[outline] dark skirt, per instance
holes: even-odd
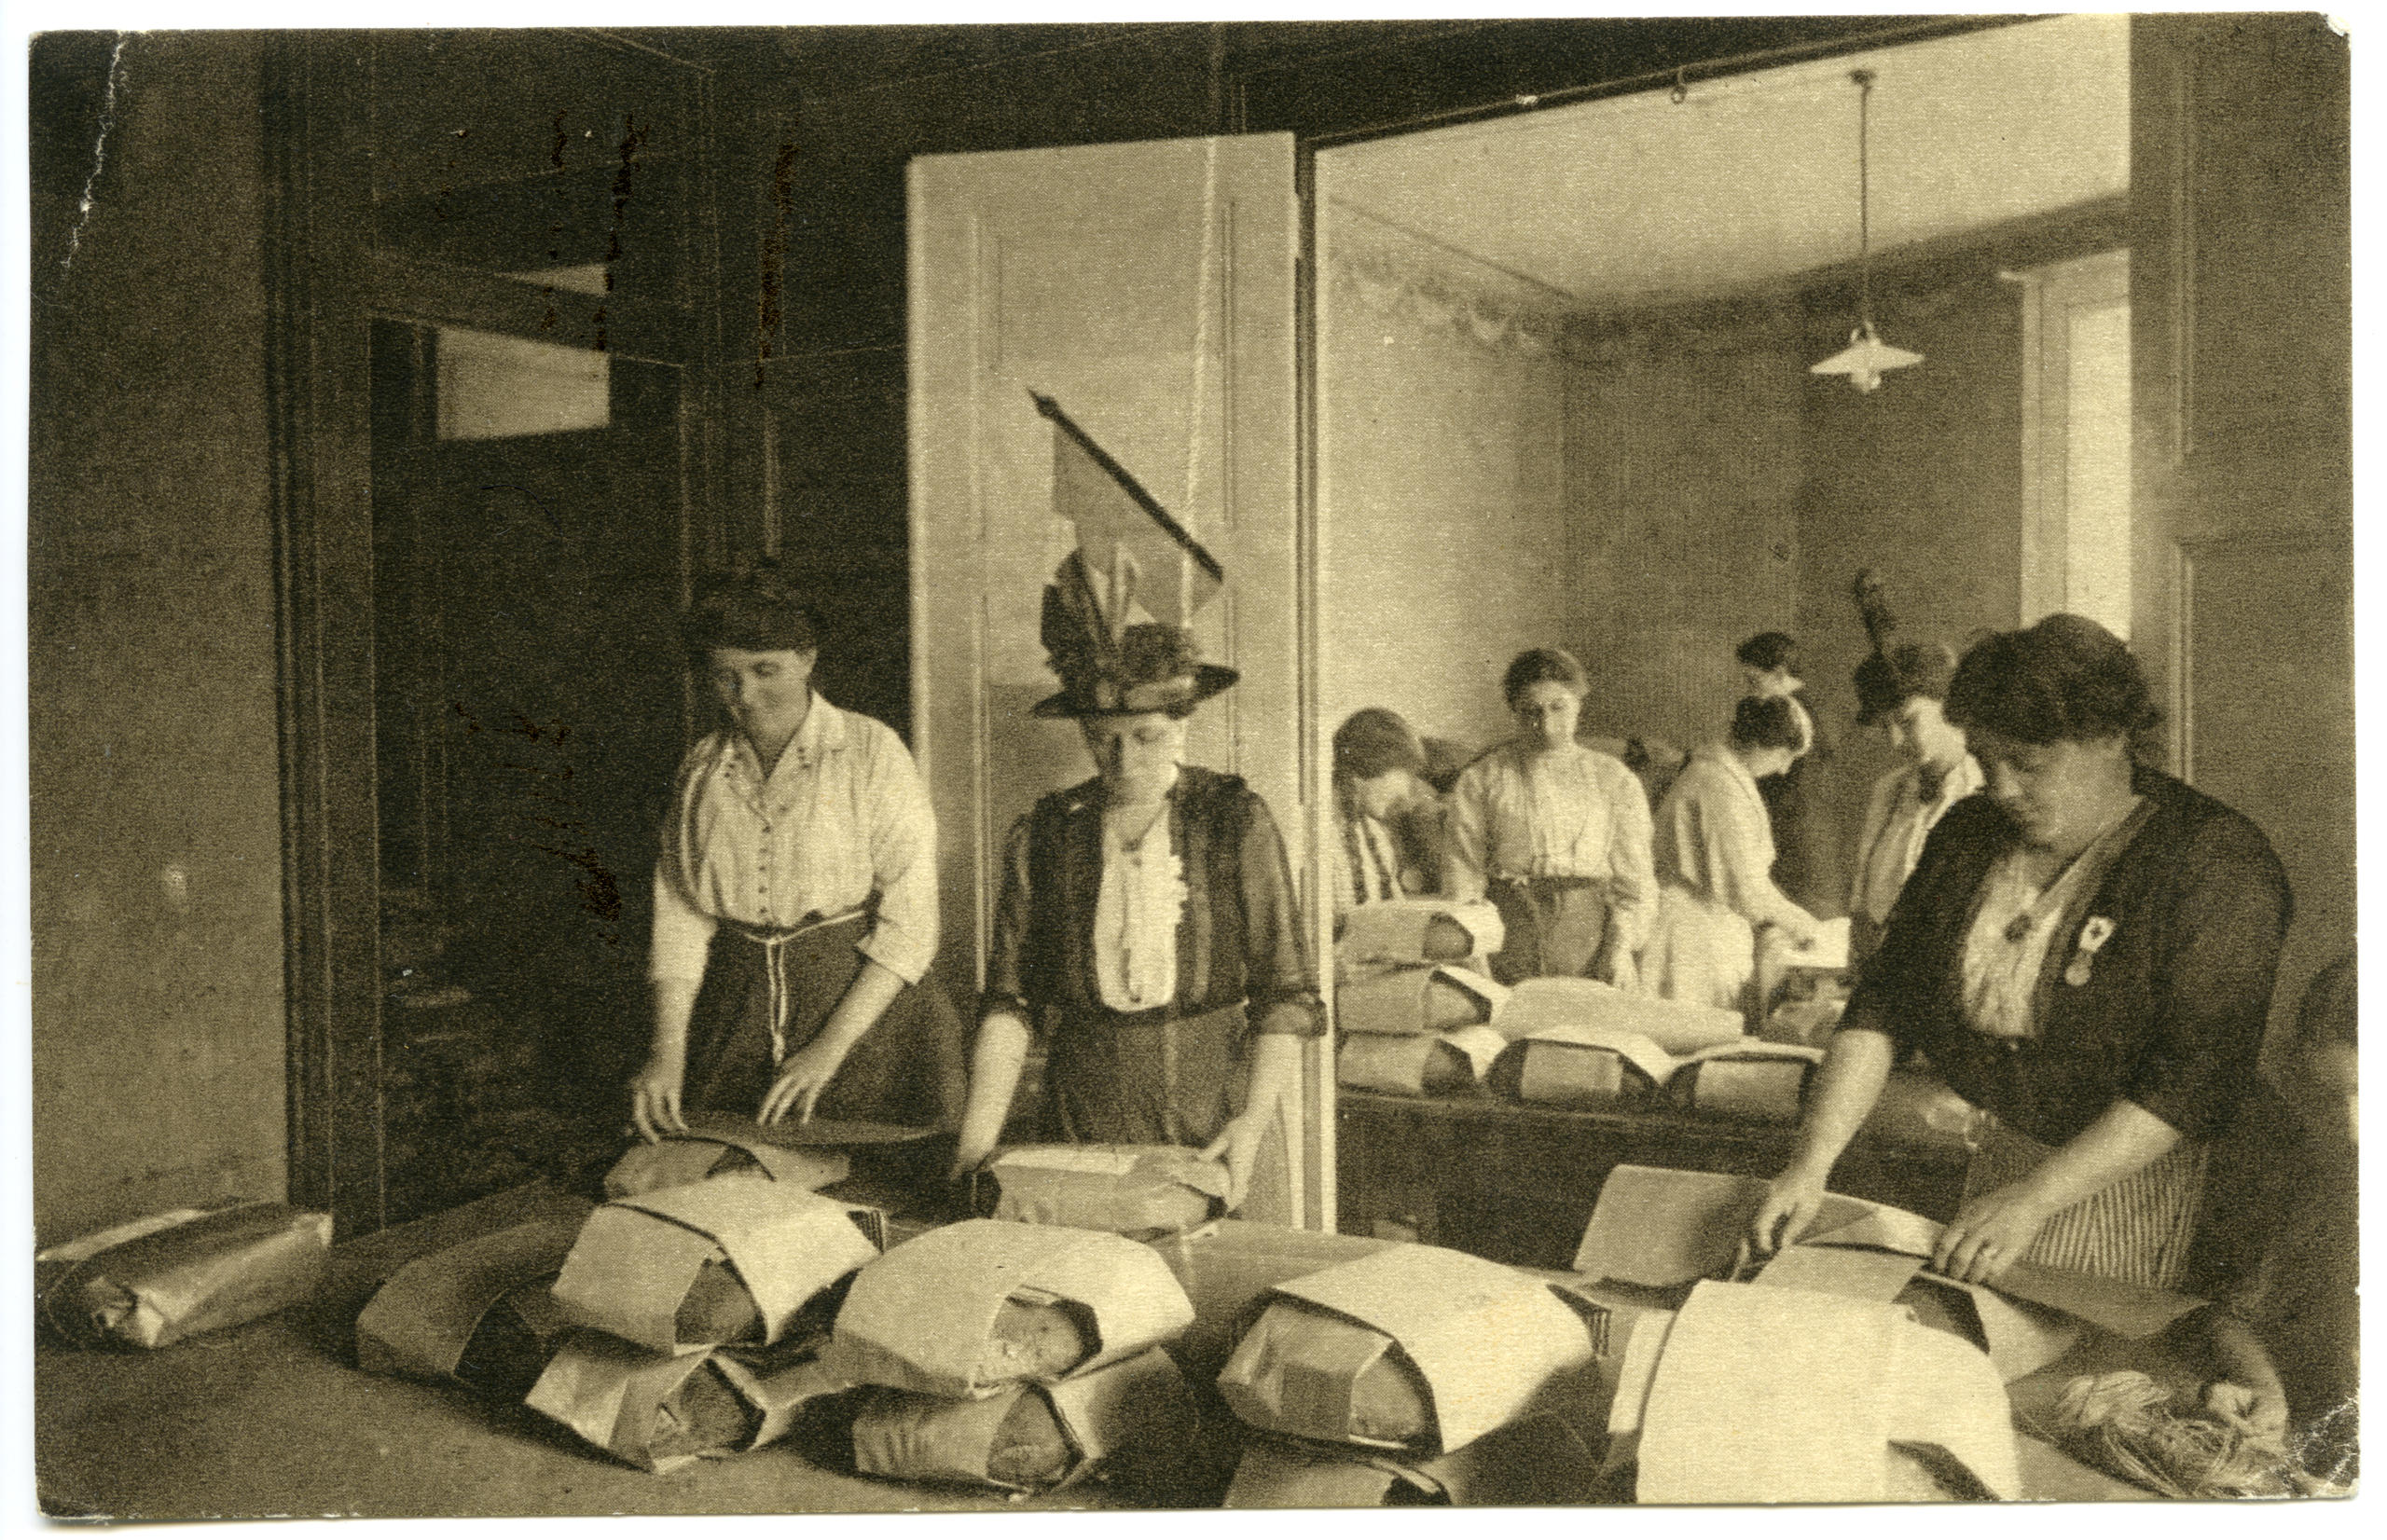
[[[1607,934],[1609,912],[1606,885],[1583,879],[1540,878],[1492,881],[1486,893],[1502,918],[1506,938],[1503,950],[1489,960],[1496,981],[1511,985],[1534,977],[1589,977]]]
[[[755,1117],[777,1075],[772,1023],[779,1021],[783,1052],[792,1052],[813,1040],[867,961],[856,945],[867,931],[868,916],[859,916],[772,938],[724,923],[713,937],[690,1025],[683,1103],[689,1110],[711,1109]],[[958,1125],[966,1082],[962,1028],[949,999],[932,978],[906,986],[849,1054],[814,1108],[820,1118],[877,1121],[948,1130]]]
[[[1240,1004],[1186,1017],[1102,1017],[1078,1021],[1061,1013],[1046,1044],[1044,1111],[1041,1136],[1054,1142],[1207,1147],[1233,1119],[1245,1060],[1248,1017]],[[1262,1146],[1250,1188],[1237,1210],[1244,1218],[1292,1224],[1285,1139],[1276,1129]]]

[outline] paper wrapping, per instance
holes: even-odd
[[[2152,1337],[2201,1302],[2185,1295],[2021,1263],[2010,1266],[1993,1286],[1964,1285],[1919,1271],[1943,1227],[1908,1211],[1840,1194],[1827,1194],[1814,1220],[1759,1276],[1804,1289],[1826,1278],[1836,1282],[1833,1291],[1876,1299],[1892,1279],[1911,1280],[1915,1288],[1954,1291],[1967,1302],[1939,1304],[2010,1381],[2050,1360],[2069,1345],[2074,1329],[2053,1316],[2068,1316],[2128,1338]],[[1619,1165],[1607,1176],[1573,1264],[1584,1277],[1658,1288],[1724,1276],[1745,1256],[1745,1231],[1769,1186],[1762,1178]],[[1863,1249],[1907,1260],[1801,1256],[1820,1249]],[[1892,1294],[1910,1302],[1923,1298],[1902,1283]]]
[[[1522,1415],[1538,1397],[1592,1368],[1594,1347],[1582,1315],[1545,1282],[1484,1259],[1436,1247],[1401,1244],[1285,1284],[1219,1376],[1218,1388],[1240,1421],[1267,1431],[1339,1442],[1350,1442],[1347,1419],[1348,1387],[1373,1359],[1343,1352],[1345,1334],[1334,1334],[1335,1363],[1307,1361],[1300,1323],[1304,1311],[1320,1311],[1378,1332],[1414,1372],[1427,1390],[1432,1423],[1422,1447],[1428,1454],[1456,1450]]]
[[[1405,1095],[1449,1094],[1469,1091],[1481,1084],[1508,1043],[1489,1025],[1478,1024],[1429,1036],[1345,1033],[1336,1054],[1337,1083],[1351,1089]]]
[[[557,1273],[573,1244],[578,1227],[556,1217],[517,1225],[407,1263],[381,1286],[358,1318],[356,1341],[359,1365],[367,1372],[455,1382],[460,1360],[481,1321],[499,1301],[516,1290]]]
[[[308,1299],[324,1278],[331,1234],[331,1217],[265,1201],[208,1211],[184,1210],[145,1217],[36,1254],[36,1294],[43,1316],[70,1340],[88,1344],[108,1341],[153,1350],[204,1332],[243,1324]]]
[[[1142,1237],[1190,1230],[1225,1212],[1229,1175],[1223,1163],[1202,1159],[1197,1151],[1170,1146],[1058,1145],[1007,1149],[983,1174],[998,1191],[991,1217],[1028,1224],[1067,1226]]]
[[[1583,1424],[1557,1415],[1538,1415],[1486,1435],[1455,1452],[1412,1461],[1264,1436],[1249,1439],[1222,1506],[1233,1509],[1375,1507],[1398,1504],[1460,1506],[1554,1506],[1592,1503],[1599,1498],[1595,1440]]]
[[[847,1179],[850,1164],[845,1153],[805,1138],[802,1124],[765,1125],[729,1114],[701,1111],[686,1118],[687,1134],[667,1135],[660,1143],[633,1145],[607,1174],[603,1189],[609,1199],[630,1197],[700,1181],[716,1175],[759,1177],[813,1190]],[[752,1158],[752,1165],[736,1163],[735,1151]]]
[[[852,1433],[856,1466],[863,1474],[910,1480],[968,1483],[1017,1492],[1067,1487],[1087,1478],[1110,1454],[1130,1446],[1180,1443],[1194,1433],[1194,1406],[1181,1375],[1165,1349],[1157,1348],[1053,1384],[1017,1385],[987,1398],[962,1401],[879,1386],[855,1418]],[[999,1478],[993,1468],[1003,1424],[1024,1398],[1041,1401],[1049,1410],[1069,1450],[1069,1465],[1057,1482],[1033,1485]]]
[[[1553,978],[1527,979],[1513,986],[1490,1022],[1510,1041],[1551,1034],[1561,1029],[1594,1029],[1639,1035],[1668,1054],[1681,1054],[1744,1038],[1744,1023],[1738,1012],[1621,991],[1594,979]]]
[[[657,1353],[599,1331],[584,1329],[571,1332],[529,1396],[526,1404],[631,1465],[659,1474],[705,1459],[743,1452],[784,1437],[807,1401],[847,1387],[823,1364],[807,1358],[771,1366],[727,1350],[701,1349],[683,1354]],[[734,1442],[695,1451],[655,1452],[657,1424],[673,1401],[700,1371],[717,1375],[756,1418],[750,1432]]]
[[[1158,1252],[1123,1237],[1083,1230],[976,1218],[931,1231],[893,1248],[860,1272],[837,1314],[834,1350],[839,1369],[853,1381],[959,1399],[986,1397],[1008,1387],[1005,1382],[982,1382],[978,1376],[984,1351],[1005,1302],[1023,1291],[1075,1304],[1092,1316],[1096,1339],[1094,1352],[1063,1378],[1083,1374],[1174,1339],[1194,1319],[1192,1305]]]
[[[553,1288],[557,1302],[574,1324],[600,1329],[655,1352],[679,1354],[708,1344],[681,1342],[678,1336],[678,1310],[708,1259],[725,1258],[754,1299],[764,1323],[765,1343],[778,1342],[807,1302],[878,1255],[849,1205],[780,1183],[735,1180],[708,1181],[608,1203],[588,1216]]]
[[[1979,1350],[1917,1325],[1894,1305],[1802,1291],[1714,1283],[1700,1283],[1668,1327],[1640,1420],[1636,1497],[1643,1503],[1686,1504],[1880,1502],[1892,1495],[1892,1443],[1923,1446],[1943,1453],[1992,1497],[2013,1498],[2020,1489],[2010,1409],[1996,1371]]]
[[[1349,966],[1448,963],[1488,957],[1506,947],[1505,928],[1496,907],[1486,900],[1469,902],[1431,898],[1410,898],[1355,906],[1341,917],[1341,933],[1336,944],[1339,960]],[[1455,945],[1437,945],[1437,938],[1455,935]]]
[[[1491,1021],[1509,991],[1490,978],[1461,968],[1435,966],[1401,969],[1363,977],[1337,986],[1334,998],[1337,1028],[1344,1034],[1430,1035]]]
[[[1748,1122],[1795,1124],[1799,1120],[1807,1076],[1823,1056],[1823,1051],[1806,1046],[1753,1042],[1723,1052],[1706,1050],[1677,1074],[1677,1087],[1690,1109],[1703,1115]]]
[[[1151,1244],[1180,1284],[1194,1310],[1195,1319],[1171,1348],[1188,1373],[1204,1382],[1212,1381],[1276,1286],[1395,1245],[1396,1242],[1227,1218],[1189,1235],[1160,1238]]]

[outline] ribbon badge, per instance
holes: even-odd
[[[2111,939],[2116,929],[2115,922],[2105,915],[2091,915],[2085,923],[2079,936],[2076,954],[2068,965],[2063,975],[2065,984],[2075,987],[2085,986],[2090,980],[2093,958]]]

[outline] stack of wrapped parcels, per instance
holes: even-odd
[[[358,1319],[358,1360],[367,1369],[453,1382],[528,1405],[631,1464],[655,1472],[760,1447],[786,1435],[805,1404],[837,1388],[818,1363],[840,1299],[859,1269],[880,1255],[885,1216],[814,1190],[845,1174],[842,1156],[789,1145],[738,1119],[691,1119],[689,1136],[631,1150],[607,1179],[614,1197],[577,1223],[546,1217],[417,1258],[390,1278]]]
[[[1345,1087],[1400,1094],[1446,1094],[1476,1088],[1507,1040],[1489,1024],[1510,991],[1488,976],[1489,957],[1506,943],[1503,924],[1492,904],[1432,899],[1409,899],[1357,907],[1344,916],[1337,944],[1337,1080]]]
[[[1345,967],[1336,993],[1338,1083],[1349,1089],[1399,1095],[1442,1096],[1487,1092],[1531,1105],[1589,1111],[1665,1109],[1737,1122],[1786,1125],[1798,1121],[1809,1078],[1825,1054],[1818,1043],[1750,1034],[1737,1011],[1660,999],[1586,978],[1534,978],[1505,987],[1471,965],[1483,959],[1440,960],[1460,943],[1437,942],[1438,927],[1497,945],[1498,919],[1487,907],[1412,899],[1354,910],[1341,943]],[[1981,1115],[1933,1076],[1902,1070],[1894,1075],[1868,1125],[1876,1141],[1918,1148],[1975,1148],[1981,1131]]]
[[[842,1382],[871,1386],[852,1423],[853,1454],[861,1473],[909,1480],[973,1484],[1015,1492],[1042,1492],[1082,1481],[1122,1456],[1180,1446],[1192,1436],[1194,1411],[1182,1374],[1165,1348],[1194,1322],[1193,1307],[1159,1252],[1123,1236],[1067,1227],[973,1218],[918,1237],[894,1248],[857,1278],[839,1313],[828,1361]]]

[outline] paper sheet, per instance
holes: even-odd
[[[1505,930],[1497,908],[1488,901],[1463,903],[1442,899],[1409,899],[1359,905],[1344,914],[1337,956],[1347,964],[1392,963],[1404,965],[1445,960],[1427,956],[1427,938],[1432,920],[1447,916],[1466,932],[1470,943],[1469,957],[1487,957],[1505,947]]]
[[[440,1380],[451,1379],[463,1351],[487,1313],[514,1289],[557,1272],[574,1243],[578,1227],[558,1217],[516,1226],[411,1261],[398,1271],[377,1293],[357,1320],[356,1337],[359,1366],[368,1372]]]
[[[1639,1445],[1639,1500],[1646,1503],[1872,1502],[1889,1496],[1889,1446],[1893,1440],[1943,1450],[1994,1496],[2020,1494],[2010,1409],[1996,1371],[1980,1351],[1911,1321],[1895,1306],[1795,1290],[1705,1283],[1698,1286],[1671,1327],[1647,1404]]]
[[[755,1300],[768,1342],[775,1341],[815,1294],[878,1255],[842,1203],[764,1181],[710,1181],[609,1203],[589,1217],[560,1272],[553,1296],[572,1320],[659,1352],[683,1352],[701,1345],[678,1341],[676,1313],[704,1262],[724,1256]]]
[[[1491,1261],[1438,1247],[1404,1244],[1290,1282],[1279,1287],[1279,1295],[1323,1308],[1383,1332],[1393,1340],[1423,1378],[1430,1394],[1441,1450],[1455,1450],[1518,1416],[1554,1378],[1592,1364],[1591,1340],[1582,1317],[1543,1282]]]
[[[1557,1027],[1597,1028],[1639,1034],[1666,1052],[1677,1054],[1745,1037],[1745,1024],[1738,1012],[1621,991],[1593,979],[1535,978],[1517,983],[1493,1017],[1492,1024],[1510,1040],[1542,1035]]]
[[[1490,978],[1452,966],[1406,968],[1355,979],[1335,990],[1335,1016],[1338,1029],[1345,1034],[1428,1035],[1489,1020],[1506,991]]]
[[[1025,1286],[1086,1306],[1094,1316],[1099,1341],[1095,1354],[1073,1372],[1083,1373],[1173,1339],[1194,1321],[1193,1307],[1159,1253],[1123,1237],[1088,1231],[975,1219],[937,1229],[894,1247],[860,1272],[837,1316],[834,1338],[840,1368],[857,1381],[959,1398],[986,1396],[1006,1388],[976,1380],[979,1358],[1003,1301]]]

